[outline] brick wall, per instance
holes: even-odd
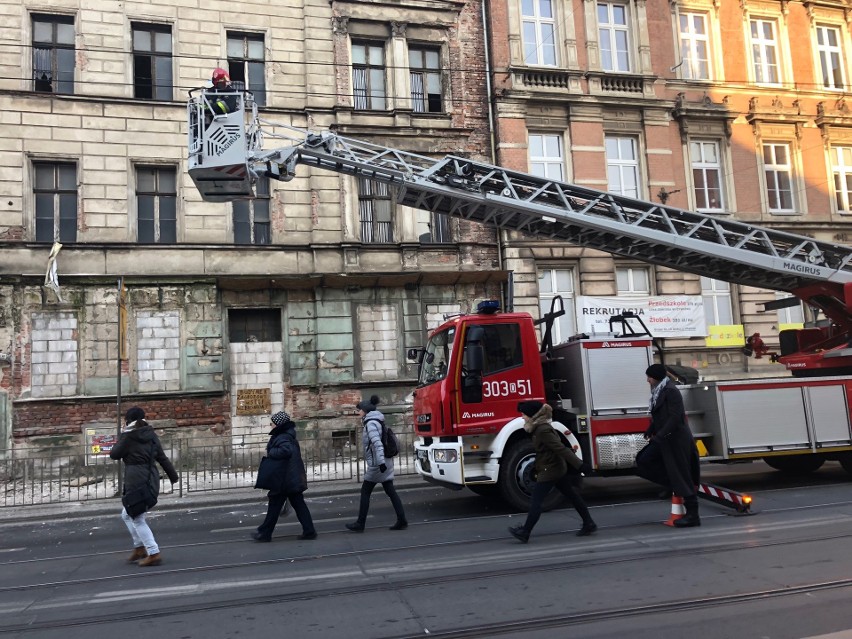
[[[55,312],[53,313],[34,313],[32,319],[32,397],[58,397],[77,395],[78,362],[77,318],[73,312]]]

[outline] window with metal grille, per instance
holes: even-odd
[[[352,64],[354,108],[358,110],[386,110],[386,105],[384,47],[383,43],[359,42],[352,42]]]
[[[268,178],[261,177],[256,184],[256,199],[234,201],[233,208],[234,243],[248,245],[267,245],[271,243],[270,232],[270,183]]]
[[[75,48],[75,33],[74,20],[72,16],[32,14],[32,66],[34,91],[51,93],[74,94]]]
[[[154,167],[138,166],[136,172],[137,230],[139,243],[148,244],[152,243],[173,244],[177,242],[177,215],[176,170],[172,167]]]
[[[141,99],[149,99],[169,101],[173,99],[172,50],[171,26],[139,23],[132,23],[132,31],[134,72],[134,97]]]
[[[246,34],[229,32],[227,39],[227,53],[229,74],[232,82],[241,82],[245,88],[251,91],[258,106],[266,106],[265,69],[264,36],[257,34]]]
[[[280,342],[282,337],[281,322],[281,310],[277,308],[255,308],[253,309],[228,309],[228,333],[230,342]]]
[[[416,212],[417,219],[416,219],[419,241],[424,244],[437,243],[451,243],[450,221],[449,217],[443,214],[417,209]]]
[[[361,242],[386,243],[393,242],[393,202],[391,190],[387,184],[370,180],[359,178],[358,182],[359,194],[359,208],[361,235]]]
[[[410,78],[412,103],[414,112],[420,113],[424,112],[435,113],[443,112],[443,107],[440,62],[440,50],[433,48],[409,47]]]
[[[53,242],[74,243],[77,238],[77,212],[78,208],[77,167],[75,163],[61,163],[33,162],[34,176],[35,224],[35,242]]]

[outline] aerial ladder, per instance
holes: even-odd
[[[298,164],[381,182],[394,187],[399,204],[547,239],[570,243],[669,268],[734,283],[788,293],[823,313],[826,319],[820,326],[782,332],[779,360],[796,376],[820,376],[852,373],[852,248],[722,217],[698,213],[514,171],[466,157],[452,156],[433,158],[344,137],[330,131],[310,132],[260,119],[250,93],[239,91],[238,111],[210,119],[205,92],[192,94],[188,104],[189,132],[189,173],[204,201],[220,202],[253,197],[253,185],[260,176],[286,181],[294,178]],[[264,149],[264,129],[289,130],[290,145],[272,149]]]

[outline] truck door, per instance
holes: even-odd
[[[467,326],[464,335],[464,349],[459,376],[459,397],[456,420],[459,425],[459,435],[495,432],[517,415],[517,402],[535,397],[543,399],[543,388],[533,388],[533,380],[525,361],[521,325],[515,322],[471,324]],[[538,354],[534,343],[530,352]]]

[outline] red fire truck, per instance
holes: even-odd
[[[300,164],[392,184],[400,204],[595,249],[666,267],[736,283],[788,292],[794,305],[803,301],[826,318],[816,326],[780,333],[780,354],[774,355],[793,375],[785,378],[687,384],[682,387],[690,423],[705,461],[720,463],[764,459],[775,468],[792,471],[813,471],[828,459],[837,459],[852,473],[852,433],[849,419],[852,381],[852,249],[793,234],[634,199],[525,174],[461,157],[430,158],[327,133],[298,132],[303,141],[285,148],[263,150],[261,130],[250,93],[238,92],[238,110],[210,119],[203,92],[189,99],[189,173],[205,201],[226,201],[253,196],[253,184],[260,175],[289,181]],[[538,321],[524,313],[502,313],[491,303],[474,313],[451,318],[430,334],[426,347],[409,354],[421,360],[413,410],[417,470],[425,479],[456,488],[467,486],[479,494],[496,493],[520,509],[528,502],[533,452],[516,411],[518,400],[546,400],[555,408],[555,426],[599,474],[631,472],[647,423],[648,388],[643,372],[655,357],[652,337],[633,328],[630,317],[615,318],[622,328],[604,336],[581,335],[562,344],[552,344],[550,326],[563,309],[554,307]],[[747,346],[759,356],[767,351],[756,335]]]

